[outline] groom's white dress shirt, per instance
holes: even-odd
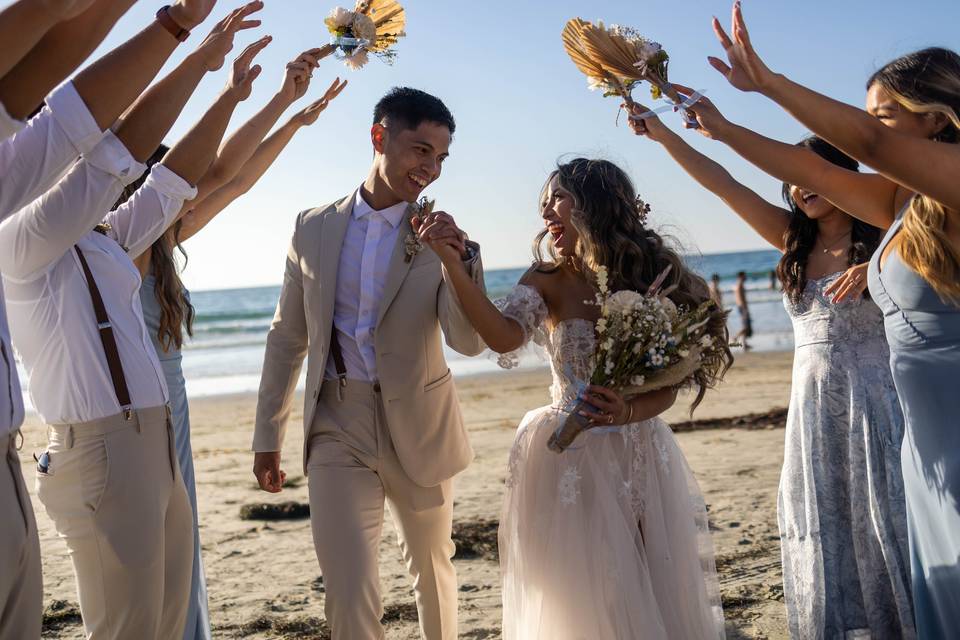
[[[27,123],[12,118],[0,102],[0,220],[3,220],[46,191],[81,154],[90,152],[103,136],[92,115],[72,84],[67,82],[47,97],[44,109]],[[11,344],[2,283],[0,279],[0,439],[17,430],[23,422],[24,412],[22,393]]]
[[[335,339],[339,341],[349,379],[368,381],[377,380],[377,370],[375,350],[375,332],[382,295],[390,261],[402,221],[409,205],[403,202],[376,212],[363,198],[358,188],[340,254],[335,295],[334,318]],[[331,356],[326,364],[325,379],[337,379],[336,367]]]
[[[133,406],[141,409],[165,404],[167,397],[164,375],[143,320],[139,294],[141,276],[130,258],[141,254],[163,233],[180,210],[184,201],[195,197],[196,190],[161,164],[155,165],[142,188],[124,204],[105,216],[125,186],[135,180],[145,169],[110,132],[99,145],[74,166],[52,190],[0,226],[0,268],[7,291],[7,306],[14,343],[29,375],[31,400],[44,421],[49,424],[86,422],[120,413],[85,279],[72,245],[77,244],[84,253],[102,296],[111,321]],[[110,226],[107,236],[90,230],[102,220]]]

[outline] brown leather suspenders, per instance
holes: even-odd
[[[74,245],[74,249],[80,262],[87,284],[96,318],[98,329],[117,400],[125,416],[129,420],[132,414],[131,402],[113,329],[98,287],[86,260],[78,245]]]

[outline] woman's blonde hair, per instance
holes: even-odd
[[[644,292],[669,265],[671,269],[664,284],[664,289],[677,285],[669,297],[678,307],[695,308],[711,298],[706,281],[687,267],[679,254],[655,231],[644,224],[645,206],[638,201],[633,183],[623,170],[610,161],[577,158],[561,164],[548,178],[541,194],[541,202],[550,183],[557,177],[559,185],[573,196],[575,212],[571,220],[579,235],[573,261],[588,273],[595,273],[600,266],[607,267],[611,291],[627,289]],[[733,362],[726,323],[726,313],[715,306],[708,322],[708,332],[719,347],[710,352],[701,368],[694,374],[691,384],[698,389],[690,411],[700,403],[707,389],[716,386]],[[535,239],[533,248],[536,264],[544,266],[547,271],[558,266],[566,259],[559,256],[545,228]]]
[[[895,59],[873,74],[866,85],[868,89],[876,84],[881,87],[906,109],[918,114],[941,114],[947,122],[932,139],[949,144],[960,144],[960,54],[944,48],[927,48]],[[899,235],[898,251],[902,261],[924,278],[944,301],[960,307],[960,253],[946,235],[947,207],[925,195],[916,193],[903,217],[902,230]]]

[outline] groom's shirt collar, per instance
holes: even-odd
[[[358,188],[353,207],[352,214],[355,219],[359,219],[371,213],[377,212],[395,228],[401,223],[409,205],[405,202],[401,202],[382,210],[376,211],[366,202],[362,195],[362,190]]]

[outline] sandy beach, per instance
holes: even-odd
[[[197,399],[190,404],[203,546],[214,638],[328,638],[323,618],[323,586],[313,549],[308,519],[250,520],[240,518],[243,506],[290,501],[307,503],[307,490],[299,463],[302,444],[300,400],[290,422],[284,456],[289,485],[278,497],[259,492],[253,479],[250,448],[255,400],[254,394]],[[776,492],[782,458],[784,410],[789,399],[791,353],[740,354],[722,387],[709,394],[690,423],[683,398],[665,417],[674,429],[708,502],[729,638],[786,638],[776,514]],[[545,369],[478,375],[458,380],[458,389],[476,453],[475,462],[458,478],[454,520],[460,590],[460,638],[473,639],[500,638],[500,593],[495,539],[507,459],[515,428],[526,411],[548,403],[549,372]],[[34,495],[44,559],[45,613],[44,638],[83,638],[72,572],[64,543],[57,538],[50,521]],[[387,517],[381,547],[381,577],[388,639],[418,639],[411,582],[401,561],[392,524]],[[35,416],[24,427],[26,442],[21,456],[29,486],[34,477],[32,453],[44,448],[45,434]]]

